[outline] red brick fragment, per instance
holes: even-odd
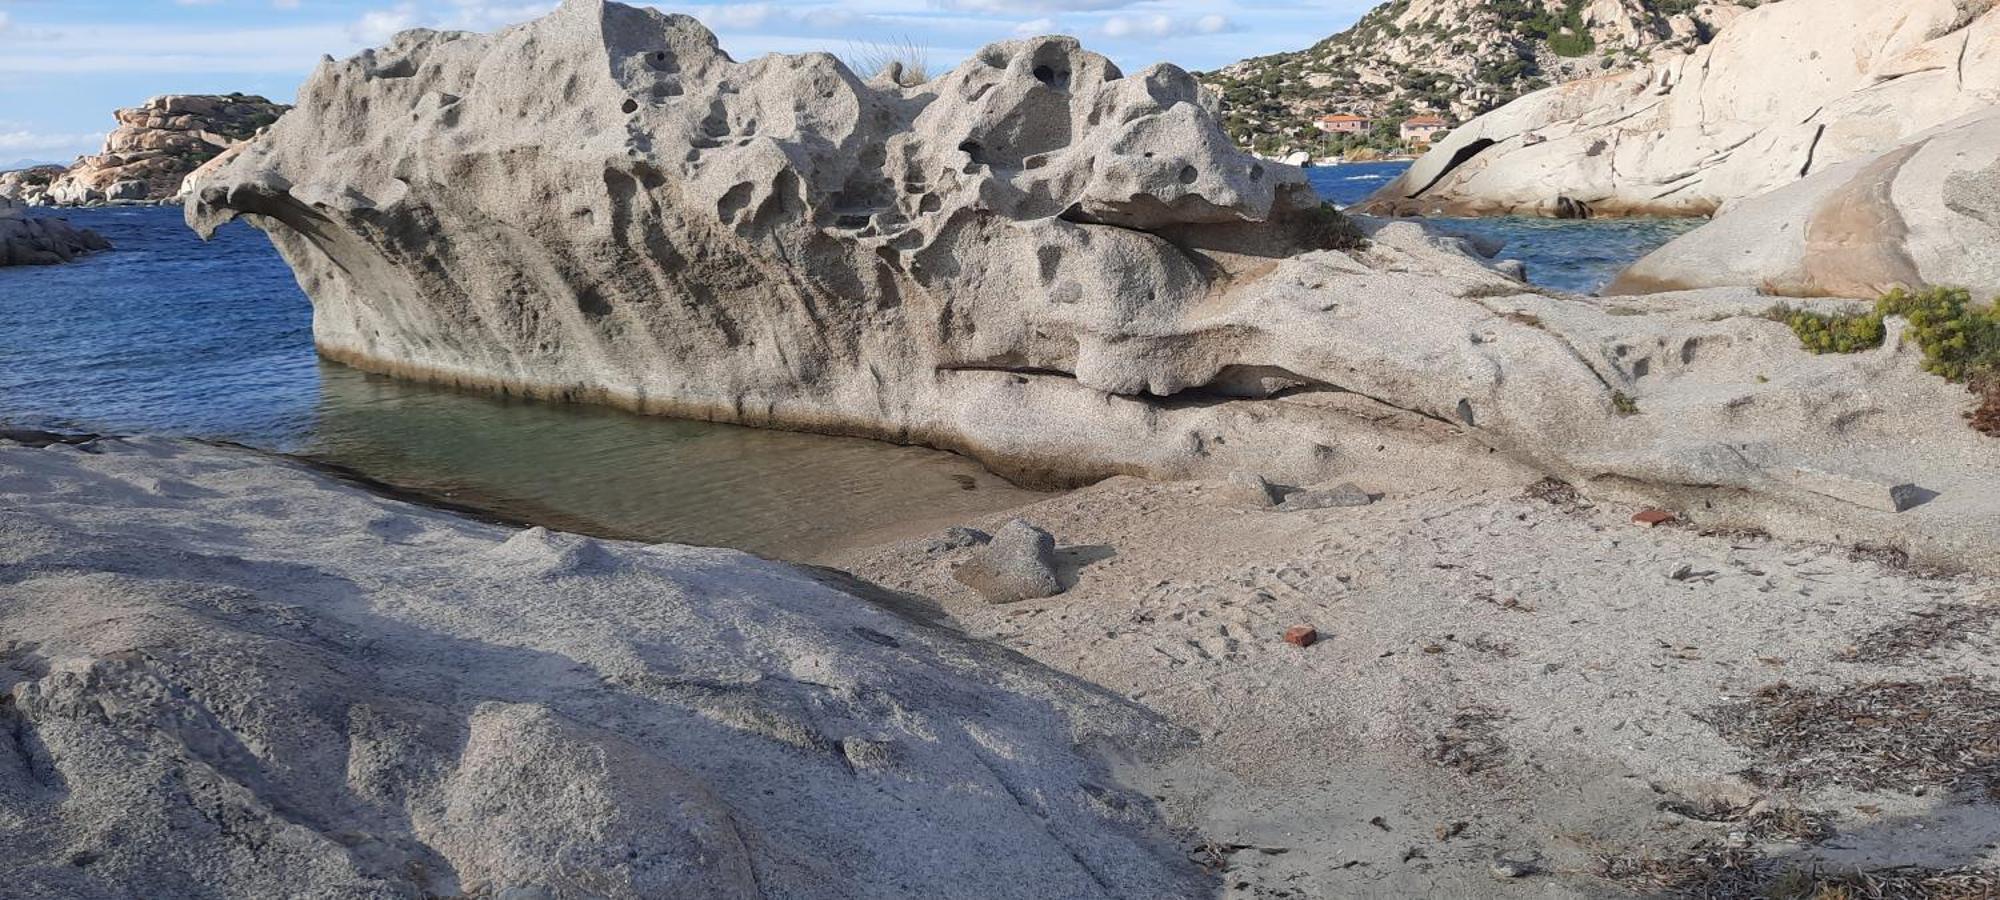
[[[1632,518],[1633,523],[1650,528],[1673,522],[1677,517],[1672,513],[1655,508],[1646,508],[1635,514]]]
[[[1286,642],[1302,648],[1310,647],[1318,641],[1319,635],[1314,627],[1306,625],[1298,625],[1287,630],[1284,634],[1283,638]]]

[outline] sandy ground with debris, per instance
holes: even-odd
[[[1202,737],[1198,748],[1165,771],[1130,767],[1126,777],[1160,799],[1174,822],[1199,834],[1188,852],[1221,873],[1228,898],[1615,896],[1637,892],[1750,897],[1864,871],[1857,896],[1991,896],[1997,882],[1975,870],[2000,867],[2000,698],[1993,623],[2000,619],[2000,581],[1906,570],[1894,554],[1783,542],[1759,535],[1702,533],[1698,521],[1650,529],[1632,523],[1633,507],[1597,505],[1546,485],[1391,492],[1367,508],[1285,512],[1236,507],[1224,487],[1117,479],[1015,512],[1056,534],[1070,591],[1046,600],[990,606],[951,576],[971,551],[914,542],[847,553],[832,562],[886,587],[935,600],[961,629],[1124,695]],[[1281,640],[1288,627],[1315,627],[1321,640],[1304,650]]]

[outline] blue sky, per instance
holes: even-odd
[[[259,93],[286,102],[322,53],[340,57],[383,42],[397,29],[418,26],[489,30],[536,16],[555,5],[551,0],[0,0],[0,165],[24,158],[60,160],[97,150],[113,110],[161,93]],[[1162,60],[1201,70],[1253,55],[1300,48],[1349,25],[1376,0],[844,0],[768,0],[764,2],[652,2],[645,5],[692,14],[714,29],[731,55],[741,60],[771,52],[823,50],[850,57],[863,42],[906,39],[925,49],[934,70],[949,68],[986,43],[1026,34],[1069,33],[1131,70]]]

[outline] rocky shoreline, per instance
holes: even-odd
[[[1896,129],[1815,144],[1816,177],[1751,162],[1697,166],[1705,197],[1776,186],[1661,253],[1658,272],[1780,222],[1739,269],[1803,268],[1800,292],[1864,294],[1784,306],[1737,276],[1697,290],[1590,298],[1530,287],[1480,247],[1409,222],[1351,218],[1318,201],[1299,170],[1242,153],[1193,76],[1168,64],[1129,74],[1067,37],[1003,41],[929,81],[858,75],[824,53],[736,62],[696,20],[602,0],[565,0],[546,17],[488,35],[418,31],[316,71],[285,118],[176,181],[203,236],[240,217],[268,233],[310,299],[320,354],[374,372],[517,395],[953,449],[1024,482],[1074,488],[913,540],[835,551],[816,568],[712,549],[603,540],[421,507],[276,456],[182,441],[0,432],[0,882],[34,896],[1194,898],[1962,896],[2000,894],[2000,432],[1967,384],[1999,398],[2000,323],[1984,296],[1865,294],[1958,278],[1991,260],[1962,219],[1989,225],[1987,123],[1926,132],[1911,122],[1979,94],[1918,63],[1956,34],[1970,73],[2000,13],[1951,0],[1910,4],[1900,31],[1858,0],[1767,3],[1699,52],[1709,62],[1746,58],[1745,38],[1834,9],[1881,54],[1824,61],[1884,97],[1928,90]],[[1461,181],[1509,156],[1450,154]],[[1833,78],[1828,131],[1857,100]],[[1659,103],[1713,100],[1703,84]]]
[[[1899,340],[1876,355],[1813,355],[1767,314],[1771,302],[1747,288],[1610,302],[1541,294],[1496,270],[1466,245],[1407,223],[1359,224],[1318,203],[1299,170],[1253,159],[1230,144],[1195,80],[1170,65],[1128,75],[1066,37],[1003,42],[924,85],[860,80],[830,57],[733,61],[697,21],[595,0],[571,0],[548,17],[489,36],[407,32],[389,47],[319,69],[282,122],[190,181],[189,224],[205,234],[239,216],[268,231],[315,304],[314,341],[328,359],[403,377],[713,421],[878,438],[958,451],[1021,481],[1073,486],[1115,474],[1214,479],[1241,470],[1300,485],[1368,475],[1374,468],[1433,469],[1439,482],[1492,468],[1551,475],[1654,505],[1704,510],[1713,525],[1890,543],[1928,561],[1990,568],[2000,555],[2000,496],[1986,489],[2000,446],[1963,425],[1975,398],[1921,370]],[[814,111],[773,112],[814,91],[829,99]],[[517,134],[522,109],[550,117],[546,130]],[[502,156],[482,143],[508,133]]]
[[[23,210],[11,201],[0,197],[0,266],[29,265],[50,265],[68,262],[84,254],[112,249],[110,243],[94,231],[87,228],[78,229],[62,219],[25,216]]]

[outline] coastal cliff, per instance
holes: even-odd
[[[1632,73],[1568,83],[1529,95],[1456,129],[1406,172],[1359,207],[1365,212],[1398,215],[1709,215],[1733,201],[1765,193],[1831,166],[1888,151],[1911,136],[2000,103],[2000,15],[1987,0],[1787,0],[1743,14],[1705,47]]]
[[[118,126],[107,136],[102,153],[78,158],[68,169],[45,179],[32,169],[12,185],[13,199],[37,205],[71,206],[105,202],[164,202],[179,199],[183,178],[230,147],[247,140],[278,119],[288,107],[257,96],[233,95],[167,95],[151,98],[142,106],[114,111]],[[0,194],[10,190],[8,183],[0,180]]]
[[[826,54],[733,61],[695,20],[595,0],[569,0],[548,17],[491,35],[418,31],[313,73],[291,115],[192,184],[187,221],[205,234],[239,215],[268,231],[315,304],[314,337],[324,356],[369,370],[458,385],[743,424],[865,436],[959,450],[1020,479],[1068,485],[1116,474],[1199,479],[1247,469],[1300,485],[1375,473],[1410,485],[1540,473],[1713,512],[1716,520],[1818,536],[1861,535],[1969,566],[2000,560],[2000,498],[1986,488],[2000,445],[1963,426],[1968,395],[1917,368],[1917,349],[1896,343],[1860,358],[1810,355],[1752,291],[1681,295],[1639,305],[1548,295],[1497,273],[1459,242],[1404,222],[1360,228],[1314,200],[1297,169],[1260,162],[1234,148],[1194,79],[1169,65],[1129,75],[1065,37],[998,43],[930,82],[863,81]],[[1912,432],[1934,436],[1918,453],[1906,445]]]

